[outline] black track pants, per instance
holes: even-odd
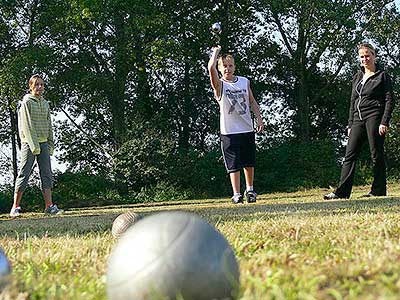
[[[371,194],[379,196],[386,195],[386,168],[384,154],[384,136],[379,135],[379,128],[381,117],[375,116],[361,121],[359,120],[354,122],[351,128],[351,131],[342,168],[340,182],[335,194],[342,198],[349,198],[351,193],[355,171],[356,161],[364,143],[367,139],[369,145],[373,167],[373,172],[374,178],[371,189]]]

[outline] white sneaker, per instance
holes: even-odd
[[[231,199],[232,203],[236,204],[241,203],[243,203],[243,196],[240,194],[236,194],[238,195],[234,195]]]
[[[18,207],[12,208],[10,212],[10,217],[16,217],[20,216],[22,211],[21,212],[21,208],[19,205]]]

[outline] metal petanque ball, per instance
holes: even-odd
[[[183,212],[162,212],[144,218],[126,231],[113,250],[108,261],[107,280],[107,292],[109,300],[174,300],[178,299],[189,300],[232,300],[237,299],[239,287],[239,267],[234,253],[224,236],[211,225],[194,214]]]
[[[115,238],[119,238],[127,229],[141,218],[141,216],[131,211],[127,212],[119,215],[114,221],[112,227],[112,231],[111,229],[112,234]]]
[[[211,29],[213,32],[218,34],[221,33],[222,29],[221,28],[221,23],[217,22],[215,23],[211,26]]]
[[[2,249],[0,247],[0,291],[2,290],[5,285],[7,285],[8,282],[10,277],[11,271],[11,267],[10,263]]]

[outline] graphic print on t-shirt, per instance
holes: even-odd
[[[235,81],[229,82],[222,80],[221,97],[219,101],[220,109],[220,124],[221,134],[227,135],[228,134],[233,134],[250,132],[254,131],[253,124],[250,113],[249,88],[249,81],[246,77],[236,76]]]
[[[234,90],[226,89],[225,92],[228,99],[231,105],[228,111],[228,114],[231,114],[236,110],[239,115],[242,115],[246,113],[247,107],[246,100],[245,96],[247,92],[246,90]]]

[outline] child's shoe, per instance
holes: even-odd
[[[19,205],[18,207],[12,208],[10,212],[10,217],[14,217],[13,218],[20,216],[22,211],[21,212],[21,208]]]
[[[252,203],[256,202],[257,194],[256,192],[251,190],[252,191],[246,191],[245,195],[246,199],[246,200],[248,203]]]

